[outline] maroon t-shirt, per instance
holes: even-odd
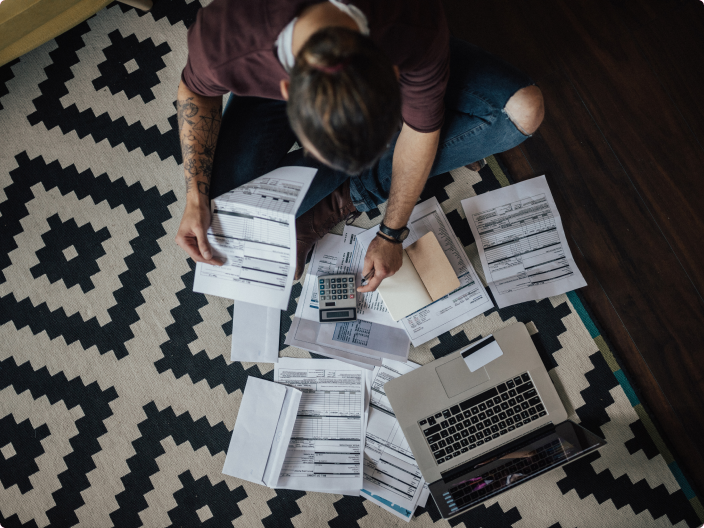
[[[279,87],[280,80],[288,77],[276,54],[275,42],[282,29],[306,8],[321,0],[215,0],[199,12],[195,22],[188,31],[189,59],[182,73],[182,81],[192,92],[205,96],[217,96],[231,92],[238,95],[282,99]],[[371,38],[399,69],[403,119],[412,128],[421,132],[430,132],[439,129],[443,123],[444,107],[443,99],[449,75],[449,33],[440,0],[355,0],[348,2],[359,8],[367,17]]]

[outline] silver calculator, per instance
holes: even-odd
[[[356,321],[356,304],[357,298],[354,275],[352,274],[336,274],[334,275],[318,276],[319,310],[319,320],[321,323],[332,322]]]

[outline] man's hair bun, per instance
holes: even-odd
[[[297,135],[305,137],[331,167],[355,175],[375,163],[386,149],[401,123],[401,99],[400,90],[393,66],[387,56],[367,37],[347,28],[332,27],[322,29],[311,36],[298,53],[291,75],[287,111],[292,128]]]

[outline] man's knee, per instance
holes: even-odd
[[[508,101],[505,108],[506,112],[511,120],[524,135],[531,135],[536,131],[542,122],[544,117],[544,102],[541,90],[537,86],[533,85],[518,90]]]

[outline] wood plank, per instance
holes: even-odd
[[[541,85],[552,110],[539,132],[523,147],[536,174],[546,174],[554,194],[560,194],[565,204],[561,209],[566,230],[570,232],[607,295],[610,302],[647,366],[639,365],[636,352],[627,363],[639,375],[650,370],[673,410],[671,415],[682,426],[670,428],[669,437],[682,461],[686,460],[692,470],[687,472],[697,490],[704,490],[704,473],[695,469],[704,469],[704,453],[700,445],[681,440],[685,437],[694,440],[704,435],[704,419],[701,414],[693,415],[692,409],[702,409],[701,366],[697,364],[696,353],[704,347],[704,310],[695,291],[641,199],[624,173],[618,160],[601,135],[567,79],[559,72]],[[667,424],[667,406],[657,418]],[[617,325],[610,324],[611,337],[616,334]],[[625,346],[621,353],[629,353],[629,347]],[[638,379],[647,384],[648,377]],[[677,429],[685,433],[673,435]]]
[[[454,0],[444,0],[443,3],[452,35],[472,43],[517,67],[537,80],[558,68],[558,64],[546,50],[542,49],[542,43],[534,37],[534,29],[528,21],[533,15],[528,10],[527,4],[513,0],[496,0],[479,4]]]
[[[675,106],[633,39],[629,38],[627,28],[618,25],[620,38],[612,38],[614,22],[618,17],[607,2],[600,2],[600,8],[585,0],[577,0],[568,3],[554,2],[553,16],[560,17],[562,24],[553,24],[545,34],[554,47],[559,43],[562,48],[558,59],[582,100],[637,191],[642,197],[649,214],[653,215],[656,225],[672,248],[704,303],[704,246],[699,241],[704,230],[704,181],[702,169],[704,165],[704,149],[691,132],[681,110]],[[545,9],[543,15],[548,17],[547,2],[535,1],[536,9]],[[612,20],[611,27],[603,27],[607,20]]]
[[[701,495],[704,491],[704,453],[699,445],[704,421],[700,414],[692,418],[692,410],[702,408],[702,370],[694,355],[704,344],[702,302],[672,248],[649,201],[670,190],[658,177],[674,188],[675,198],[665,204],[676,212],[686,197],[680,190],[691,183],[698,190],[698,182],[677,180],[662,168],[682,154],[681,144],[663,133],[653,115],[661,110],[652,103],[667,104],[667,130],[678,133],[683,121],[649,64],[647,55],[635,44],[631,30],[649,32],[672,6],[678,13],[689,0],[675,1],[664,7],[654,0],[637,0],[628,4],[584,1],[575,6],[553,0],[500,0],[496,3],[471,4],[445,0],[452,31],[525,70],[536,79],[546,95],[547,118],[537,135],[521,147],[534,170],[529,175],[547,174],[553,193],[562,196],[566,230],[577,244],[576,258],[584,258],[599,287],[588,286],[584,293],[612,341],[617,345],[626,365],[644,391],[645,400],[663,426],[670,443],[693,486]],[[621,132],[618,126],[600,128],[594,118],[619,117],[631,129],[629,137],[618,143],[618,154],[610,142]],[[687,238],[677,248],[680,253],[688,252],[690,269],[700,245]],[[639,163],[657,165],[641,178]],[[628,158],[630,142],[636,141],[637,154]],[[638,185],[654,182],[647,196]],[[655,135],[655,154],[647,151],[653,146],[647,135]],[[638,118],[638,129],[632,127],[633,114]],[[585,86],[594,92],[587,102]],[[657,148],[663,139],[670,150]],[[684,205],[691,211],[694,196]],[[640,180],[632,175],[636,167]],[[629,61],[637,64],[628,71]],[[620,82],[609,82],[614,75]],[[690,135],[688,148],[694,147]],[[668,213],[665,206],[657,212]]]
[[[628,29],[635,30],[648,25],[657,26],[673,12],[683,8],[697,4],[700,0],[618,0],[609,2],[609,7],[613,13],[618,14],[618,21]]]
[[[567,227],[566,232],[576,264],[582,272],[588,285],[579,290],[583,296],[608,341],[612,344],[616,353],[635,382],[640,398],[653,416],[662,436],[667,441],[690,483],[700,490],[704,483],[695,476],[704,474],[704,459],[699,454],[698,444],[688,435],[662,390],[657,380],[616,311],[612,302],[583,254],[580,246]],[[515,181],[524,181],[540,174],[528,161],[529,155],[524,152],[525,147],[531,148],[529,139],[528,143],[498,155]],[[559,211],[568,211],[568,215],[579,214],[574,210],[570,211],[566,201],[561,192],[554,192]]]
[[[701,86],[704,79],[704,2],[695,2],[672,12],[665,19],[633,32],[633,37],[658,80],[676,107],[680,109],[690,131],[694,134],[700,147],[704,149],[704,99]],[[700,167],[699,175],[704,172]]]

